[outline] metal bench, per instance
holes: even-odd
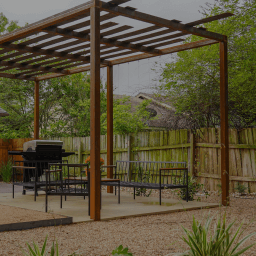
[[[130,187],[134,188],[134,200],[135,198],[136,189],[154,189],[159,190],[159,202],[161,206],[162,201],[161,197],[161,193],[163,189],[172,189],[185,188],[187,193],[186,194],[186,199],[188,202],[188,169],[186,166],[186,162],[167,162],[145,161],[117,161],[115,165],[111,166],[114,170],[114,179],[120,179],[120,187]]]

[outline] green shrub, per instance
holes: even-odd
[[[201,184],[197,183],[196,179],[190,176],[189,175],[188,182],[188,201],[193,201],[194,199],[195,194],[199,192],[203,187],[203,184]],[[186,188],[181,188],[178,193],[178,195],[182,200],[186,200],[186,196],[187,190]],[[205,191],[206,195],[209,195],[207,191]]]
[[[123,248],[123,246],[121,245],[115,249],[112,253],[112,255],[116,256],[120,255],[127,256],[132,256],[133,254],[128,252],[128,248]]]
[[[244,194],[248,188],[249,187],[247,187],[239,182],[238,182],[237,186],[233,189],[236,189],[234,190],[241,194]]]
[[[142,167],[138,167],[135,172],[135,176],[137,173],[138,177],[137,178],[139,182],[146,183],[150,183],[150,172],[148,171],[147,170],[144,174],[144,171]],[[149,190],[145,188],[136,188],[135,190],[135,194],[136,196],[140,196],[149,197],[151,195],[152,191],[152,190],[153,189]]]
[[[256,244],[256,243],[250,245],[240,250],[241,245],[248,240],[251,236],[256,235],[256,232],[248,235],[239,240],[243,234],[245,230],[241,230],[243,223],[238,227],[236,231],[233,235],[231,230],[235,223],[235,221],[228,225],[226,223],[226,214],[224,214],[222,221],[219,217],[214,225],[212,222],[214,217],[208,217],[204,225],[193,217],[192,232],[182,227],[186,235],[182,237],[183,241],[190,247],[190,250],[180,255],[187,256],[203,256],[201,255],[210,256],[235,256],[242,255],[246,251]]]
[[[11,159],[10,158],[7,162],[7,163],[2,162],[0,169],[0,173],[3,181],[6,182],[10,182],[12,177],[12,169],[13,163]]]

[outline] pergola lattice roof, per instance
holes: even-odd
[[[11,33],[6,34],[0,37],[0,54],[3,55],[0,59],[0,77],[5,77],[15,79],[38,81],[85,71],[90,70],[90,36],[90,11],[93,1],[91,1],[17,30]],[[227,13],[184,24],[176,20],[168,20],[139,12],[135,9],[131,7],[120,7],[119,5],[124,4],[131,0],[113,0],[108,2],[100,1],[101,16],[100,21],[101,37],[100,41],[101,45],[100,49],[101,53],[101,67],[109,66],[171,53],[217,43],[225,40],[225,36],[208,31],[204,28],[196,28],[195,26],[228,17],[233,14]],[[136,29],[128,25],[120,25],[110,20],[120,15],[150,24],[146,28],[140,29]],[[207,38],[194,43],[180,44],[190,34],[201,36]],[[173,43],[175,46],[170,47]]]

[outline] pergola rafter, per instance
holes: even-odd
[[[173,53],[219,43],[220,47],[220,66],[221,121],[221,148],[222,160],[221,164],[222,178],[222,203],[228,206],[228,177],[229,173],[228,150],[227,87],[227,40],[226,36],[196,26],[232,16],[232,13],[225,13],[184,24],[177,20],[169,20],[140,12],[130,6],[124,7],[119,6],[131,0],[112,0],[108,2],[96,0],[91,1],[4,35],[0,36],[0,77],[25,80],[35,81],[35,130],[34,134],[35,139],[39,139],[39,81],[91,70],[91,208],[91,216],[95,221],[100,219],[100,125],[100,67],[107,67],[108,101],[107,105],[108,133],[108,165],[113,164],[113,66],[121,64]],[[150,26],[136,30],[130,25],[120,25],[110,19],[121,16],[144,22]],[[196,42],[180,44],[189,35],[196,35],[205,38]],[[108,178],[112,175],[112,171],[108,169]],[[107,192],[112,192],[109,188]]]

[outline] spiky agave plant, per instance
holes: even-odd
[[[47,235],[44,242],[42,249],[40,251],[39,245],[34,242],[33,241],[33,245],[31,246],[27,243],[26,242],[28,249],[28,253],[23,250],[25,249],[22,249],[23,255],[26,256],[45,256],[49,254],[50,252],[50,256],[59,256],[58,244],[56,240],[56,246],[54,242],[53,243],[50,249],[51,250],[46,250],[47,241],[48,237],[48,235]]]
[[[231,230],[235,223],[235,221],[228,225],[226,223],[226,214],[224,214],[223,219],[218,218],[217,222],[214,226],[212,233],[211,228],[213,224],[213,217],[208,217],[204,225],[193,217],[192,231],[182,227],[186,235],[182,237],[183,241],[190,247],[190,250],[184,253],[178,255],[189,256],[235,256],[242,255],[246,251],[255,245],[255,243],[249,245],[244,248],[240,249],[242,245],[252,236],[256,235],[256,232],[250,234],[240,239],[245,230],[241,230],[243,225],[243,222],[234,233]]]

